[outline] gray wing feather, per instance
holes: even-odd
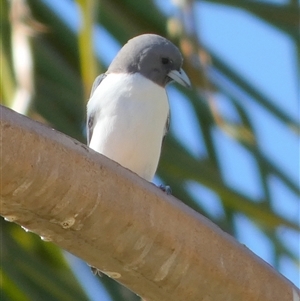
[[[167,118],[165,126],[164,131],[162,142],[163,145],[166,136],[169,130],[170,126],[170,113],[169,111]]]
[[[94,121],[96,112],[91,112],[90,115],[87,116],[87,146],[88,144],[89,146],[95,124],[95,122]],[[102,74],[98,76],[97,77],[94,82],[91,91],[90,98],[92,97],[95,91],[102,81],[106,76],[106,74]]]
[[[97,76],[93,84],[91,91],[90,98],[91,98],[96,89],[100,84],[102,81],[106,76],[106,74],[99,74],[101,75]]]

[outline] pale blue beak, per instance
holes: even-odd
[[[173,70],[168,73],[168,77],[169,77],[175,81],[176,82],[180,84],[185,87],[190,88],[191,88],[191,84],[190,80],[187,75],[181,67],[180,70]]]

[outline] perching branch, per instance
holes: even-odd
[[[8,220],[15,222],[81,258],[126,286],[149,301],[190,301],[209,300],[252,301],[257,300],[272,301],[277,300],[284,301],[299,300],[299,290],[266,263],[211,222],[173,197],[167,195],[151,184],[72,138],[18,114],[4,107],[0,107],[1,129],[1,193],[0,214]]]

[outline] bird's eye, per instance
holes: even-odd
[[[170,63],[170,60],[167,58],[162,58],[161,60],[162,64],[164,64],[165,65]]]

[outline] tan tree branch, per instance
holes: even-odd
[[[271,301],[277,300],[284,301],[299,300],[299,290],[262,260],[215,225],[173,197],[165,194],[153,185],[75,140],[65,135],[1,106],[0,110],[1,124],[1,194],[0,213],[7,219],[17,223],[81,258],[128,287],[149,301],[168,301],[172,300],[187,301],[211,300],[250,301],[258,300]]]

